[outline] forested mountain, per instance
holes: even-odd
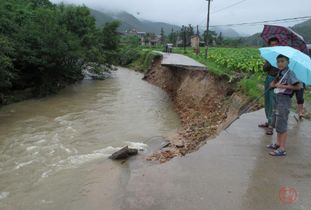
[[[295,31],[304,37],[305,41],[310,44],[311,44],[311,19],[309,20],[304,22],[296,25],[293,28],[294,32]]]
[[[260,35],[261,35],[261,33],[257,33],[251,36],[245,37],[244,36],[241,40],[242,44],[244,44],[250,46],[264,46],[265,44],[263,40]]]
[[[162,27],[167,35],[171,32],[172,28],[175,30],[180,30],[180,27],[176,25],[169,24],[161,22],[155,22],[144,20],[140,20],[138,19],[134,16],[126,12],[119,12],[115,13],[103,12],[92,9],[91,13],[96,19],[96,24],[97,26],[101,26],[106,23],[112,20],[118,20],[122,23],[121,24],[119,28],[119,31],[123,32],[127,30],[134,29],[138,31],[148,32],[157,34],[161,34],[160,33]]]
[[[155,33],[156,34],[160,34],[161,28],[163,28],[166,35],[167,35],[172,32],[171,31],[173,27],[174,31],[179,30],[182,28],[179,26],[170,24],[162,22],[156,22],[145,20],[140,20],[138,19],[134,16],[126,12],[118,12],[114,13],[110,12],[103,12],[96,10],[92,9],[91,14],[96,18],[96,22],[97,26],[101,26],[105,23],[113,20],[117,20],[121,21],[121,25],[119,29],[122,33],[123,32],[130,29],[134,29],[134,28],[139,31]],[[234,38],[241,37],[241,34],[240,34],[235,30],[231,28],[227,27],[218,27],[216,28],[211,28],[219,34],[220,32],[225,37]]]
[[[214,28],[210,28],[218,34],[222,33],[222,36],[226,38],[237,38],[243,36],[240,34],[235,30],[229,27],[212,27]]]

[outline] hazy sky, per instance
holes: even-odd
[[[123,10],[133,14],[137,17],[154,21],[162,21],[179,25],[186,24],[205,26],[206,22],[207,0],[52,0],[52,2],[61,2],[79,4],[85,4],[85,5],[98,10],[104,9],[115,10]],[[264,0],[213,0],[211,4],[211,10],[213,14],[211,16],[211,25],[217,25],[268,20],[280,19],[305,16],[309,16],[311,9],[311,0]],[[233,27],[238,31],[246,33],[254,33],[261,30],[262,26],[244,27]],[[217,11],[236,3],[240,3],[235,6],[218,12]],[[279,23],[282,25],[292,25],[298,22],[292,23]]]

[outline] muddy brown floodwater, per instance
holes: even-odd
[[[104,200],[107,207],[121,199],[118,192],[122,191],[122,183],[126,182],[129,171],[129,165],[107,160],[109,155],[125,144],[148,151],[151,137],[164,136],[176,130],[181,125],[167,94],[159,88],[141,80],[143,75],[127,69],[120,68],[111,79],[100,81],[85,80],[64,90],[60,94],[42,99],[30,100],[0,108],[0,209],[98,209],[106,209],[99,201]]]

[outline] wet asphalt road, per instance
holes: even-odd
[[[138,210],[208,210],[277,210],[296,209],[307,210],[311,209],[311,122],[307,121],[297,124],[293,117],[290,117],[290,127],[287,152],[288,156],[284,158],[276,158],[268,155],[269,150],[264,147],[270,143],[273,137],[266,136],[263,130],[257,127],[258,123],[264,121],[263,110],[245,115],[231,126],[227,132],[223,132],[215,139],[211,140],[197,152],[191,154],[181,158],[176,158],[165,164],[153,166],[146,166],[132,170],[128,181],[125,187],[126,191],[121,203],[113,207],[117,209]],[[292,189],[285,193],[284,189]]]

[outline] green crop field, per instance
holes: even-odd
[[[257,74],[262,74],[262,68],[264,61],[260,56],[258,49],[254,48],[210,48],[209,53],[208,60],[205,59],[204,54],[205,53],[204,48],[201,48],[201,51],[199,55],[197,55],[189,48],[185,51],[181,48],[175,48],[174,51],[176,53],[185,54],[204,64],[206,64],[211,72],[217,75],[227,75],[234,72],[237,72],[245,74],[251,73],[252,74],[256,73]]]
[[[258,49],[250,48],[211,48],[210,51],[209,55],[209,59],[213,61],[217,64],[227,68],[231,70],[247,72],[257,73],[262,71],[262,67],[264,63],[263,59],[260,57]]]

